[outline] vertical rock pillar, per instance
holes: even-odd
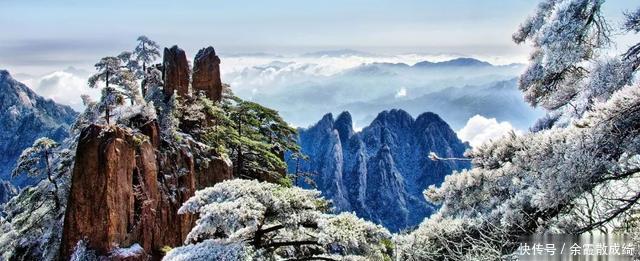
[[[189,93],[189,84],[190,72],[185,52],[177,46],[174,45],[173,47],[164,49],[163,64],[163,69],[164,91],[166,98],[171,97],[175,90],[179,96],[187,96]]]
[[[209,46],[209,47],[201,49],[197,54],[194,60],[193,76],[192,85],[194,93],[203,92],[211,101],[220,101],[222,97],[222,84],[220,74],[220,58],[217,56],[213,47]]]

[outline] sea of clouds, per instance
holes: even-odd
[[[463,56],[454,54],[409,54],[383,55],[366,53],[350,50],[338,50],[297,55],[250,54],[221,55],[221,69],[223,81],[230,84],[234,92],[240,97],[262,103],[280,111],[284,118],[294,126],[305,127],[312,125],[327,112],[338,113],[345,110],[352,111],[356,130],[367,125],[381,110],[397,108],[405,109],[415,116],[423,111],[437,111],[438,107],[447,109],[439,114],[459,132],[460,138],[476,146],[484,141],[493,139],[514,129],[508,116],[498,115],[475,115],[485,110],[474,113],[478,106],[494,106],[494,104],[476,104],[472,106],[462,106],[456,104],[465,92],[459,90],[467,88],[469,96],[496,82],[514,79],[522,68],[511,60],[494,57],[473,57],[491,63],[495,66],[480,72],[476,69],[454,69],[434,72],[403,69],[423,61],[438,62],[451,60]],[[88,94],[97,99],[101,91],[87,87],[87,80],[93,71],[90,66],[63,69],[40,75],[14,74],[16,78],[29,86],[39,94],[80,111],[84,108],[79,95]],[[435,108],[432,101],[438,92],[445,92],[451,102]],[[526,119],[536,117],[539,113],[532,110],[532,115],[523,115]],[[517,129],[526,129],[525,123],[517,122]],[[466,113],[449,113],[458,107]],[[400,70],[392,65],[401,65]]]

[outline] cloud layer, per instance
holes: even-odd
[[[89,88],[87,84],[88,72],[71,68],[66,68],[68,69],[52,72],[41,76],[21,75],[17,75],[16,78],[34,90],[38,94],[42,96],[53,100],[59,103],[71,106],[74,110],[78,111],[82,110],[84,106],[80,97],[81,94],[87,94],[91,96],[95,99],[99,98],[100,92],[99,90]]]
[[[522,132],[514,128],[510,123],[505,121],[499,122],[494,118],[486,118],[480,115],[476,115],[470,118],[465,126],[457,132],[459,138],[463,141],[469,142],[472,147],[477,147],[491,140],[495,140],[513,132],[520,134]]]
[[[522,100],[520,93],[512,80],[519,74],[523,67],[519,65],[492,66],[488,64],[472,65],[459,61],[453,65],[437,65],[433,62],[447,61],[461,56],[453,54],[398,54],[394,55],[365,53],[351,50],[317,52],[291,56],[265,53],[222,55],[221,74],[223,82],[230,84],[233,91],[239,96],[278,110],[286,121],[296,127],[307,127],[328,112],[338,113],[344,110],[350,111],[354,117],[355,128],[366,126],[381,110],[403,109],[415,115],[428,111],[439,114],[455,129],[462,128],[475,113],[502,121],[506,120],[518,128],[527,128],[536,114]],[[86,80],[94,69],[84,67],[80,69],[69,68],[35,76],[16,72],[15,77],[45,97],[70,106],[77,110],[83,110],[80,94],[88,94],[96,99],[100,96],[99,90],[87,88]],[[499,59],[485,59],[474,57],[500,65]]]

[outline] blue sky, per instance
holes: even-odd
[[[3,0],[0,22],[4,31],[0,35],[0,67],[30,69],[35,70],[64,65],[81,66],[97,58],[131,48],[137,35],[144,34],[156,40],[163,46],[178,44],[189,52],[194,52],[200,47],[212,45],[222,54],[257,52],[295,53],[316,50],[346,48],[387,53],[405,52],[478,54],[504,56],[522,55],[528,53],[528,49],[514,45],[510,38],[511,34],[537,4],[537,0],[467,0],[423,1],[415,0],[397,1],[334,0],[312,1],[290,0],[268,1],[216,1],[212,0],[182,1],[119,0],[109,1],[68,0],[56,1],[33,0]],[[610,0],[607,6],[616,13],[625,8],[631,8],[628,0]]]

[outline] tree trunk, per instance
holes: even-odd
[[[300,186],[298,182],[299,176],[300,176],[299,172],[300,164],[300,159],[299,156],[296,160],[295,178],[295,182],[294,180],[296,186]]]
[[[107,69],[105,81],[106,83],[106,91],[107,99],[105,103],[105,113],[107,125],[111,124],[110,123],[110,117],[109,113],[110,113],[109,109],[110,105],[108,100],[110,92],[109,89],[109,76],[108,67]]]
[[[58,196],[58,188],[57,184],[52,177],[51,169],[49,161],[49,154],[48,150],[45,150],[45,158],[46,170],[48,178],[49,181],[54,185],[54,189],[53,194],[55,205],[55,209],[58,210],[60,209],[60,200]]]
[[[146,64],[147,63],[143,62],[143,80],[141,84],[141,91],[143,98],[146,96],[146,90],[145,83],[147,75],[146,68]]]
[[[235,163],[236,171],[236,177],[240,177],[241,176],[243,160],[242,148],[242,144],[238,144],[240,145],[237,145],[237,158]],[[237,130],[239,138],[243,137],[242,136],[241,127],[241,121],[238,117],[237,124]]]
[[[147,62],[143,61],[143,80],[141,86],[141,90],[143,98],[146,96],[145,80],[147,75],[146,68],[146,63]],[[144,41],[143,40],[142,45],[143,53],[146,53],[146,49]]]

